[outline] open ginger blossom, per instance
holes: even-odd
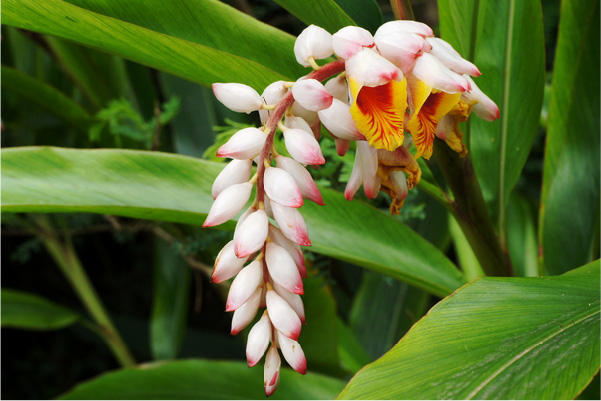
[[[264,388],[268,397],[277,389],[280,379],[281,355],[292,368],[303,375],[307,370],[306,359],[298,340],[305,317],[302,296],[306,270],[301,246],[311,246],[308,230],[299,209],[307,199],[320,205],[324,204],[319,190],[305,166],[325,164],[318,140],[322,124],[335,140],[338,154],[345,155],[352,140],[356,142],[355,162],[345,192],[346,199],[351,200],[362,185],[367,198],[375,198],[382,189],[391,196],[390,213],[398,213],[409,190],[419,183],[421,174],[416,158],[431,158],[435,137],[442,139],[455,151],[463,156],[467,153],[458,124],[467,119],[472,110],[481,118],[491,121],[499,117],[499,109],[477,86],[472,78],[480,75],[478,67],[463,58],[446,42],[433,36],[432,30],[425,24],[413,21],[394,21],[383,24],[373,37],[367,30],[353,26],[345,27],[333,35],[314,25],[307,27],[297,38],[294,49],[297,62],[314,70],[295,82],[278,81],[269,85],[261,95],[250,87],[237,83],[214,83],[214,94],[226,107],[239,112],[260,112],[262,128],[243,128],[218,150],[217,155],[232,159],[215,180],[213,187],[214,203],[205,222],[204,227],[219,225],[235,217],[247,204],[256,185],[256,197],[238,219],[233,238],[221,251],[215,262],[212,280],[217,283],[233,278],[225,310],[233,313],[231,333],[236,334],[250,324],[262,308],[261,316],[249,332],[246,353],[249,366],[257,364],[264,357]],[[286,148],[291,157],[280,156],[272,146],[277,129],[282,132]],[[315,61],[336,55],[336,60],[321,66]],[[258,171],[251,177],[253,161]],[[409,150],[412,142],[416,146],[413,155]]]

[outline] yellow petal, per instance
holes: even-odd
[[[407,103],[406,78],[399,82],[392,80],[383,85],[373,87],[361,86],[353,79],[349,77],[349,84],[353,98],[353,103],[350,108],[351,115],[358,129],[366,138],[371,146],[378,149],[394,150],[403,144],[404,136],[403,124]]]
[[[411,85],[411,93],[414,106],[414,112],[408,124],[408,128],[412,135],[413,140],[417,150],[416,158],[422,156],[427,159],[431,157],[433,143],[437,126],[440,120],[456,106],[460,99],[461,93],[450,94],[433,89],[419,80],[414,80]],[[428,94],[425,99],[424,94]]]

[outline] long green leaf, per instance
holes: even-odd
[[[1,316],[1,326],[4,328],[13,328],[31,330],[54,330],[63,328],[76,322],[80,319],[79,315],[65,307],[56,304],[42,297],[25,292],[3,288],[0,293],[2,313]]]
[[[598,227],[600,194],[599,190],[600,170],[599,110],[600,106],[599,59],[599,2],[582,0],[562,1],[560,25],[553,78],[544,166],[539,231],[543,254],[544,271],[548,274],[558,274],[587,262],[591,259],[590,249],[593,244],[595,231]]]
[[[154,152],[115,150],[75,150],[45,147],[2,149],[2,212],[82,212],[105,213],[154,220],[162,220],[192,224],[202,224],[213,202],[211,191],[212,182],[224,165],[183,156]],[[350,262],[408,282],[437,295],[447,295],[465,282],[464,277],[442,253],[407,227],[385,213],[358,201],[347,202],[340,193],[322,188],[326,207],[307,202],[301,210],[310,232],[313,251]]]
[[[145,399],[149,400],[172,399],[264,399],[263,384],[263,371],[260,366],[251,369],[243,362],[203,360],[197,359],[142,365],[138,368],[115,371],[83,383],[61,397],[63,399]],[[272,399],[331,399],[345,386],[343,381],[312,373],[303,376],[287,368],[282,368],[280,384]]]
[[[338,398],[348,399],[572,399],[584,388],[599,369],[600,333],[599,260],[562,276],[546,278],[481,278],[465,286],[433,307],[391,351],[375,362],[362,369],[349,383]]]
[[[210,0],[199,2],[188,1],[190,7],[183,7],[178,13],[179,19],[173,17],[176,8],[171,3],[154,2],[162,7],[152,8],[144,1],[137,7],[132,7],[130,2],[94,2],[89,5],[105,6],[115,13],[115,18],[91,11],[62,0],[5,0],[2,9],[2,20],[5,24],[42,33],[54,35],[109,52],[130,60],[206,85],[219,81],[234,82],[243,82],[260,90],[275,80],[284,79],[292,71],[305,71],[296,64],[292,67],[294,38],[274,28],[269,27],[229,7]],[[216,44],[210,40],[203,40],[209,35],[223,35],[223,43]],[[145,21],[150,27],[120,20],[117,12],[136,22]],[[228,21],[219,26],[198,24],[202,21]],[[179,37],[182,31],[188,32],[195,37]],[[161,30],[152,29],[160,24]],[[240,32],[233,34],[235,28]],[[183,16],[189,17],[183,22]],[[194,23],[195,29],[189,27]]]
[[[86,131],[93,122],[93,117],[78,104],[57,89],[41,81],[22,72],[3,65],[1,68],[2,84],[2,88],[25,98],[39,105],[72,126],[82,131]]]
[[[382,13],[376,1],[372,0],[307,0],[303,1],[289,0],[274,0],[279,4],[306,24],[314,24],[323,28],[332,33],[334,33],[345,26],[354,25],[358,25],[367,29],[374,33],[382,22]]]
[[[499,222],[499,226],[504,227],[505,211],[511,191],[516,183],[527,158],[537,131],[544,90],[544,47],[541,3],[537,0],[516,0],[500,1],[466,0],[455,1],[439,0],[442,38],[448,40],[467,58],[473,59],[483,75],[475,80],[477,84],[500,108],[501,117],[492,123],[475,117],[469,120],[470,140],[470,152],[483,193],[492,214]]]
[[[189,268],[180,255],[162,240],[155,239],[154,254],[154,295],[150,328],[151,348],[154,359],[171,359],[176,358],[185,333],[189,302],[190,279],[191,275]]]
[[[507,233],[508,249],[515,275],[525,277],[539,276],[538,255],[538,248],[536,232],[536,217],[533,209],[527,200],[517,192],[513,192],[508,206],[507,215]]]

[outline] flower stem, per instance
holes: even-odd
[[[110,348],[116,358],[123,367],[133,367],[136,363],[131,353],[114,326],[103,305],[92,285],[85,271],[69,238],[63,241],[56,235],[45,216],[37,221],[38,228],[37,234],[52,257],[68,280],[78,296],[100,329],[98,332]]]
[[[487,209],[482,194],[471,160],[469,156],[462,158],[442,141],[435,140],[433,154],[443,173],[454,195],[453,205],[456,210],[454,214],[464,234],[472,246],[474,252],[486,274],[492,276],[513,276],[511,264],[508,256],[501,248],[498,237]]]

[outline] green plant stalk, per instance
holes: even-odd
[[[512,276],[513,274],[508,255],[502,249],[497,234],[487,210],[482,194],[471,160],[469,156],[462,158],[440,140],[435,140],[433,154],[443,173],[454,196],[453,206],[457,211],[453,213],[470,244],[485,274],[491,276]]]
[[[42,218],[38,220],[38,227],[37,234],[74,289],[76,293],[100,329],[98,332],[105,341],[113,353],[116,358],[123,367],[132,367],[137,364],[131,353],[114,326],[103,305],[84,270],[73,246],[70,240],[62,241],[54,234],[46,218]]]

